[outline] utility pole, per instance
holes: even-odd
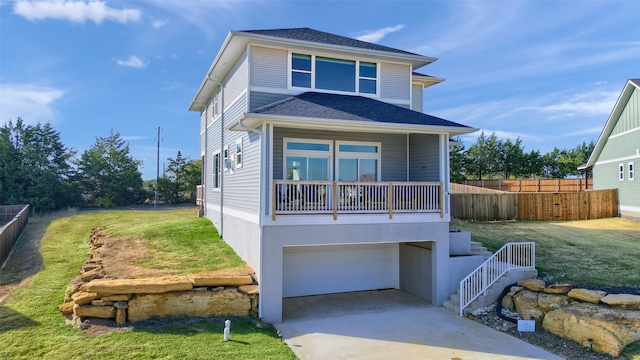
[[[160,145],[160,137],[161,129],[159,126],[157,129],[157,165],[156,182],[155,191],[154,208],[158,208],[157,207],[159,200],[159,165]]]

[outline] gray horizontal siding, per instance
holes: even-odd
[[[439,136],[428,134],[412,134],[409,139],[410,157],[409,176],[411,181],[431,181],[435,182],[440,181],[440,177],[439,160],[440,156],[439,151]]]
[[[260,193],[260,136],[252,132],[236,131],[229,131],[225,136],[225,144],[229,146],[229,158],[232,159],[233,167],[231,171],[224,172],[224,209],[230,208],[253,214],[259,214],[260,203],[259,199]],[[235,167],[236,141],[242,137],[243,145],[243,163],[241,168]]]
[[[411,109],[415,111],[422,112],[423,112],[423,97],[422,99],[423,92],[422,85],[417,84],[413,84],[412,87],[412,102]]]
[[[247,103],[247,93],[243,93],[232,106],[225,110],[224,117],[224,121],[225,127],[234,122],[241,116],[246,112],[247,106],[246,101]]]
[[[258,92],[252,91],[250,94],[250,111],[277,101],[281,100],[285,98],[290,97],[290,95],[273,93]]]
[[[274,179],[283,179],[283,138],[290,138],[317,139],[325,140],[346,141],[380,142],[382,151],[381,158],[381,181],[406,181],[406,135],[402,134],[393,134],[350,132],[350,133],[331,131],[323,131],[274,127],[273,152],[273,169]],[[335,160],[333,169],[331,173],[335,174]]]
[[[232,69],[227,76],[224,82],[225,83],[224,106],[228,106],[239,94],[247,88],[248,80],[248,69],[247,52],[246,50],[239,58]]]
[[[207,135],[208,139],[207,144],[206,162],[205,166],[206,170],[205,179],[206,201],[210,204],[220,205],[220,194],[218,191],[214,191],[214,169],[213,162],[214,152],[220,151],[220,141],[221,137],[220,124],[219,120],[207,129]]]
[[[266,48],[256,46],[252,46],[250,50],[250,80],[252,86],[256,86],[280,89],[287,89],[287,82],[288,54],[287,50]]]
[[[385,63],[381,63],[381,81],[380,85],[381,89],[381,95],[382,99],[395,99],[410,100],[411,82],[411,73],[410,66],[408,65]]]

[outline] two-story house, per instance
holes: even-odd
[[[417,54],[306,28],[230,32],[199,87],[188,110],[200,112],[200,144],[203,161],[204,215],[212,221],[225,241],[255,269],[260,288],[260,315],[266,322],[279,323],[282,319],[282,299],[288,297],[389,288],[405,290],[440,305],[458,285],[449,278],[449,137],[473,132],[477,129],[422,113],[423,89],[445,80],[414,72],[437,59]]]

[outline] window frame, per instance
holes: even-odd
[[[228,163],[230,165],[229,160],[229,147],[227,144],[224,148],[223,154],[222,157],[223,164],[222,168],[225,172],[230,170],[232,168],[230,167],[232,166],[227,166]]]
[[[342,94],[352,95],[356,94],[367,97],[380,98],[380,88],[381,66],[380,61],[362,60],[360,58],[345,56],[340,56],[335,54],[310,52],[293,50],[288,50],[288,61],[287,82],[288,90],[316,91],[325,93]],[[347,91],[322,89],[316,87],[316,57],[327,58],[339,60],[351,61],[355,61],[355,92]],[[293,69],[293,54],[311,56],[311,71]],[[293,77],[292,75],[293,71],[303,73],[311,73],[311,87],[300,87],[292,85]],[[364,77],[360,77],[360,63],[376,64],[376,78]],[[375,93],[360,92],[360,79],[365,80],[375,80],[376,84]]]
[[[382,155],[381,142],[372,142],[350,141],[339,141],[335,140],[335,150],[336,164],[335,162],[336,179],[340,178],[339,160],[344,158],[349,159],[355,158],[358,163],[358,171],[360,166],[360,159],[370,159],[377,160],[376,178],[378,182],[381,181],[381,157]],[[340,151],[340,145],[375,146],[377,147],[377,153],[358,152]]]
[[[235,168],[242,168],[243,164],[243,139],[242,137],[238,139],[237,138],[236,143],[235,164]],[[239,149],[238,147],[239,144]]]
[[[213,159],[212,157],[213,167],[213,190],[216,191],[220,191],[222,178],[222,168],[221,159],[222,157],[220,151],[218,151],[213,153]]]
[[[629,162],[628,165],[628,180],[630,181],[634,181],[635,177],[635,167],[634,162]]]
[[[619,174],[619,178],[618,176],[619,181],[624,181],[625,169],[624,163],[620,163],[618,166]]]
[[[333,158],[334,160],[333,152],[333,140],[317,139],[289,138],[285,137],[283,140],[282,163],[282,179],[286,181],[287,169],[287,156],[297,156],[311,158],[328,158],[327,167],[328,165],[327,174],[327,181],[331,181],[333,178]],[[287,149],[287,143],[294,142],[314,144],[326,144],[330,147],[327,151],[321,150],[291,150]]]

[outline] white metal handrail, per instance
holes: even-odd
[[[510,270],[517,269],[535,269],[535,242],[519,242],[515,243],[507,243],[474,271],[460,282],[460,316],[463,316],[463,310],[481,295],[485,295],[488,288],[500,278],[504,274]]]

